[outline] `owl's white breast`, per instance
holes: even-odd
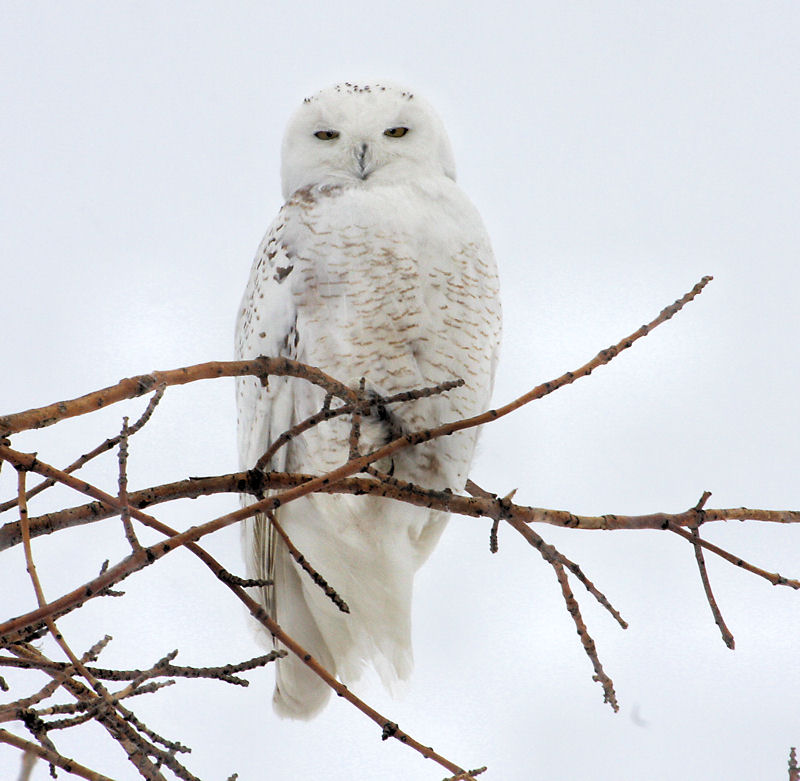
[[[445,395],[415,402],[396,412],[409,431],[480,413],[488,405],[499,340],[500,320],[496,268],[488,239],[476,210],[453,182],[443,177],[408,184],[333,189],[319,193],[285,223],[284,242],[294,256],[291,288],[297,311],[298,358],[354,385],[364,376],[370,388],[385,395],[460,378],[466,385]],[[473,451],[474,432],[425,449],[454,462],[437,483],[459,482]],[[313,413],[320,402],[316,393],[296,402],[298,418]],[[331,466],[343,454],[326,448],[330,458],[317,467]]]
[[[477,211],[453,181],[442,176],[405,183],[299,190],[285,206],[263,242],[252,271],[239,322],[240,356],[281,353],[318,367],[354,387],[363,376],[369,389],[385,395],[459,378],[466,384],[447,393],[393,408],[398,421],[404,430],[417,430],[477,414],[488,407],[500,336],[500,309],[496,268],[489,241]],[[239,406],[256,411],[254,421],[239,420],[248,446],[242,454],[247,462],[266,447],[264,436],[274,437],[291,424],[316,412],[322,403],[322,391],[309,387],[283,392],[278,382],[268,394],[243,380],[242,391],[260,396]],[[462,487],[475,444],[474,430],[419,448],[406,458],[416,472],[405,476],[432,485]],[[304,435],[293,450],[291,469],[316,472],[334,467],[346,460],[348,422],[341,420]],[[365,420],[362,430],[366,445],[381,444],[387,437],[385,425]],[[261,411],[267,414],[257,432],[246,433]]]
[[[436,353],[462,334],[464,346],[475,348],[482,320],[486,320],[481,351],[493,352],[496,348],[496,309],[497,279],[490,244],[477,212],[455,184],[441,176],[413,184],[333,189],[318,195],[314,203],[287,221],[283,240],[299,259],[291,289],[297,303],[306,357],[330,370],[355,372],[386,365],[386,382],[395,387],[401,380],[399,372],[418,379],[408,360],[436,361]]]

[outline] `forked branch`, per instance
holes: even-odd
[[[800,582],[763,570],[699,537],[698,525],[732,518],[791,523],[800,521],[800,511],[705,509],[705,499],[684,513],[657,513],[639,516],[577,516],[571,512],[515,505],[510,494],[502,499],[471,484],[471,498],[407,483],[379,470],[375,464],[403,449],[494,421],[591,373],[670,318],[702,291],[711,278],[705,276],[691,291],[661,311],[657,317],[571,372],[539,385],[508,404],[470,418],[419,431],[405,432],[372,452],[363,453],[359,433],[361,415],[378,414],[387,405],[405,403],[456,387],[460,380],[381,398],[347,386],[317,369],[282,358],[207,363],[130,378],[84,396],[0,418],[0,458],[21,471],[17,498],[0,506],[0,511],[18,506],[21,518],[0,528],[0,550],[23,543],[32,572],[31,538],[121,514],[131,553],[81,587],[48,602],[38,587],[39,608],[0,624],[0,643],[13,650],[13,656],[0,656],[0,666],[31,666],[51,676],[53,682],[27,698],[25,708],[39,720],[59,714],[69,718],[51,721],[52,729],[73,726],[91,716],[126,741],[130,759],[147,778],[161,779],[159,766],[167,766],[182,779],[195,778],[174,757],[181,744],[165,740],[140,723],[120,701],[140,693],[151,693],[167,681],[152,681],[148,671],[111,671],[89,664],[86,655],[77,657],[61,637],[68,662],[53,662],[42,657],[24,641],[48,629],[59,639],[55,620],[140,570],[152,565],[183,546],[203,561],[264,627],[335,691],[379,725],[383,739],[396,738],[447,769],[454,779],[471,779],[486,769],[467,771],[417,741],[348,690],[299,645],[243,590],[253,584],[263,588],[265,581],[248,581],[231,574],[198,543],[206,535],[259,513],[270,514],[280,506],[314,492],[371,494],[451,513],[492,519],[495,535],[498,523],[507,523],[526,539],[554,569],[563,597],[608,703],[617,708],[612,681],[605,673],[569,582],[568,572],[624,627],[628,626],[610,602],[577,565],[546,542],[532,529],[533,522],[588,529],[664,529],[680,535],[693,546],[708,599],[724,638],[730,635],[713,598],[703,557],[703,548],[776,584],[800,588]],[[325,390],[325,402],[319,411],[269,442],[255,470],[162,485],[138,491],[127,490],[126,451],[131,434],[148,420],[165,387],[214,377],[255,375],[266,385],[270,376],[288,376],[311,382]],[[1,438],[27,429],[42,427],[156,390],[141,421],[74,462],[67,470],[60,470],[13,448]],[[351,415],[348,460],[323,476],[265,471],[280,448],[310,429],[342,415]],[[179,498],[192,498],[221,492],[246,493],[260,498],[249,506],[178,532],[142,511],[145,507]],[[117,444],[121,445],[118,496],[109,493],[68,473]],[[91,503],[28,519],[25,500],[35,492],[58,482],[93,499]],[[137,542],[134,521],[161,532],[163,539],[145,549]],[[78,703],[45,707],[40,704],[61,686],[73,694]],[[337,594],[305,560],[301,551],[295,550],[297,560],[306,565],[316,584]],[[180,675],[169,654],[156,665],[160,675]],[[31,491],[25,491],[25,473],[38,472],[46,480]],[[108,692],[100,680],[130,680],[119,692]],[[242,682],[230,665],[216,675],[230,683]],[[44,744],[36,749],[43,758],[51,748]],[[19,748],[28,742],[12,736]],[[11,734],[0,731],[0,741]],[[137,750],[145,759],[132,756]]]

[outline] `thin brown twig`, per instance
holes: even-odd
[[[262,356],[251,360],[231,361],[216,361],[126,378],[114,385],[71,399],[9,415],[0,416],[0,437],[6,436],[26,430],[50,426],[66,418],[82,415],[121,401],[141,396],[160,386],[182,385],[200,380],[227,377],[256,376],[265,383],[269,375],[298,377],[320,386],[328,392],[347,401],[356,401],[356,394],[350,388],[318,369],[283,357],[273,358]]]
[[[69,758],[65,757],[59,753],[23,739],[14,734],[9,732],[4,729],[0,729],[0,741],[24,751],[35,754],[55,766],[89,781],[114,781],[113,779],[92,770]]]
[[[712,493],[705,490],[694,509],[698,517],[697,522],[690,529],[696,561],[706,597],[716,624],[727,647],[733,650],[735,646],[735,640],[724,620],[713,593],[707,571],[699,533],[699,527],[703,521],[703,507]]]
[[[171,551],[185,544],[215,575],[224,569],[204,548],[188,541],[187,532],[180,533],[138,510],[132,510],[132,515],[152,528],[166,535],[168,539],[130,555],[120,563],[107,569],[92,582],[56,600],[47,607],[13,619],[0,626],[0,642],[10,634],[43,619],[43,615],[56,614],[101,593],[103,589],[138,570],[153,563]],[[288,635],[268,614],[265,610],[242,589],[227,581],[227,586],[248,609],[252,616],[340,696],[345,699],[383,729],[389,720],[354,694],[343,684],[334,677],[309,653]],[[0,456],[14,463],[18,457],[33,470],[43,474],[113,506],[119,506],[116,498],[87,483],[79,481],[40,461],[34,457],[19,454],[4,446],[0,446]],[[452,773],[464,773],[465,770],[398,728],[391,736]],[[261,502],[245,509],[244,518],[263,510]]]
[[[123,417],[123,424],[119,439],[119,454],[118,458],[119,468],[119,476],[118,480],[119,488],[119,498],[122,508],[120,515],[124,530],[125,536],[134,552],[141,548],[130,518],[130,510],[127,487],[128,483],[127,476],[128,442],[129,431],[128,426],[128,417]]]
[[[624,629],[628,629],[628,624],[605,596],[584,573],[579,565],[568,558],[552,545],[548,543],[529,526],[513,520],[508,520],[509,525],[516,529],[532,546],[536,548],[547,562],[554,566],[558,564],[568,569],[582,584],[585,588],[595,599],[617,622]]]
[[[463,773],[459,774],[443,779],[443,781],[474,781],[475,777],[487,771],[488,767],[484,766],[476,769],[466,771]]]
[[[357,411],[365,412],[376,406],[384,407],[395,403],[405,403],[449,391],[464,384],[462,379],[442,382],[437,385],[397,393],[384,398],[370,395],[351,403],[345,403],[338,407],[331,409],[332,394],[327,393],[320,411],[299,422],[278,436],[259,459],[253,468],[258,471],[262,471],[267,468],[277,451],[299,435],[323,422]]]
[[[604,692],[604,702],[608,702],[616,713],[619,709],[612,681],[604,671],[599,659],[595,644],[588,631],[580,613],[579,606],[569,585],[566,573],[562,565],[558,561],[552,564],[560,584],[567,609],[574,621],[577,631],[585,650],[591,661],[595,671],[593,679],[601,684]]]
[[[173,747],[166,750],[160,748],[145,737],[148,733],[154,735],[160,740],[164,740],[140,723],[136,717],[106,691],[103,697],[70,676],[65,676],[60,672],[42,665],[41,670],[55,679],[59,679],[64,687],[80,702],[84,703],[94,717],[126,751],[131,762],[143,776],[151,781],[166,781],[158,769],[164,764],[179,778],[189,781],[200,781],[174,757],[175,746],[181,745],[165,741]],[[36,659],[43,659],[42,653],[31,647],[26,654],[27,658]],[[139,747],[133,749],[133,755],[129,750],[131,745]],[[151,756],[157,758],[154,765],[150,760]]]
[[[688,528],[695,520],[694,510],[677,513],[655,513],[636,516],[609,514],[598,516],[582,516],[566,511],[512,504],[504,505],[494,494],[471,498],[424,488],[411,484],[408,489],[398,489],[398,485],[353,476],[320,488],[320,492],[380,496],[467,516],[497,519],[515,518],[525,523],[544,523],[561,527],[591,530],[665,530],[670,522]],[[256,473],[252,471],[210,477],[196,477],[143,489],[129,494],[129,506],[139,509],[178,499],[192,499],[224,492],[256,494],[264,491],[298,486],[312,479],[312,475],[278,472]],[[99,501],[30,518],[31,538],[91,522],[99,521],[120,514],[117,508]],[[704,523],[748,520],[773,523],[800,523],[800,510],[768,510],[739,507],[704,510]],[[19,522],[9,522],[0,527],[0,551],[21,543]]]
[[[247,671],[258,668],[286,655],[285,651],[274,651],[239,663],[234,663],[213,667],[198,667],[174,665],[164,659],[171,660],[177,652],[173,652],[147,670],[118,670],[88,666],[87,668],[96,678],[115,681],[134,680],[140,682],[155,677],[175,677],[216,679],[242,686],[248,686],[248,680],[235,677],[236,673]],[[54,670],[70,675],[73,667],[69,664],[50,661],[38,662],[24,658],[17,659],[0,655],[0,666],[5,666],[26,669]]]
[[[32,695],[7,704],[0,707],[0,721],[14,720],[13,715],[15,711],[28,709],[53,695],[62,683],[57,679],[53,679]],[[34,660],[27,656],[20,657],[0,657],[0,666],[24,668],[42,669],[42,661]],[[98,655],[111,639],[108,634],[83,654],[81,658],[84,663],[96,659]],[[48,662],[44,664],[50,664],[55,669],[59,669],[64,676],[68,676],[74,674],[74,669],[71,664]]]
[[[735,565],[767,580],[774,585],[787,586],[796,590],[800,589],[800,581],[784,577],[778,573],[775,573],[756,567],[743,559],[700,537],[694,538],[693,535],[669,520],[666,528],[695,545],[699,545]]]
[[[351,417],[351,424],[348,443],[349,447],[348,461],[361,456],[360,447],[361,424],[362,416],[360,407],[353,410]],[[359,386],[359,395],[363,398],[365,388],[366,378],[362,376]]]
[[[348,605],[328,582],[318,572],[292,542],[288,535],[276,519],[273,512],[267,510],[266,514],[270,524],[282,539],[292,557],[303,570],[308,574],[311,579],[338,608],[341,612],[349,613],[350,609]]]
[[[525,539],[540,552],[543,557],[554,569],[561,586],[567,609],[575,623],[584,648],[592,663],[595,670],[594,680],[600,682],[604,691],[604,701],[609,703],[615,712],[618,708],[612,680],[603,670],[595,645],[581,616],[579,606],[569,585],[564,567],[568,567],[589,592],[617,621],[624,630],[629,626],[609,601],[584,574],[579,566],[567,558],[553,546],[549,544],[528,525],[512,519],[506,518],[507,522],[520,532]],[[484,498],[496,498],[469,479],[465,487],[472,495]],[[516,491],[512,492],[499,501],[507,504]],[[499,519],[495,519],[492,529],[495,536]]]
[[[91,451],[82,455],[75,461],[62,471],[71,474],[101,454],[110,450],[118,445],[121,434],[106,440]],[[167,385],[161,384],[152,395],[145,410],[137,421],[128,428],[128,438],[134,435],[148,422],[165,391]],[[56,484],[55,480],[47,479],[25,492],[27,500]],[[0,503],[0,513],[4,512],[17,506],[17,497],[4,503]]]
[[[135,715],[113,700],[107,689],[88,671],[83,663],[74,653],[58,628],[52,616],[46,614],[43,619],[51,634],[69,660],[74,670],[89,682],[97,697],[103,703],[98,703],[98,719],[126,752],[130,761],[144,777],[156,781],[163,781],[163,777],[152,763],[147,752],[142,747],[143,742],[135,730],[151,735],[150,731],[136,719]],[[26,470],[19,469],[18,500],[26,564],[40,609],[46,609],[47,603],[33,559],[27,520],[27,505],[25,496]],[[161,759],[164,752],[158,751],[158,755]],[[149,753],[153,753],[155,747],[151,747]]]
[[[243,578],[233,574],[226,570],[217,573],[218,578],[223,581],[234,585],[247,588],[252,587],[264,588],[274,585],[272,579],[260,578]]]

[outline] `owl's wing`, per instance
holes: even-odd
[[[284,207],[269,229],[257,251],[237,318],[235,353],[237,359],[251,359],[262,355],[294,357],[295,335],[297,313],[292,293],[290,277],[293,267],[292,254],[284,239],[286,216]],[[240,466],[243,470],[252,468],[271,442],[292,424],[292,406],[286,378],[270,377],[266,387],[255,377],[237,378],[238,437]],[[279,451],[271,468],[283,470],[286,454]]]
[[[237,359],[250,359],[261,355],[295,357],[296,310],[291,288],[290,276],[293,268],[292,253],[285,240],[284,233],[287,215],[285,206],[267,232],[256,254],[237,320],[235,352]],[[286,377],[270,377],[266,387],[258,378],[247,376],[237,379],[238,440],[240,469],[252,469],[271,443],[295,422],[292,389]],[[276,549],[275,533],[264,514],[246,521],[243,537],[244,553],[252,577],[272,579]],[[287,449],[281,448],[266,468],[285,472]],[[272,588],[264,588],[263,595],[266,608],[274,617],[274,592]]]

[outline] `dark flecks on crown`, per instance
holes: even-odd
[[[334,90],[339,93],[344,93],[353,95],[357,94],[370,93],[374,90],[385,92],[387,87],[378,83],[371,85],[360,85],[347,82],[334,85]],[[400,95],[410,101],[414,96],[412,92],[400,91]],[[307,104],[312,102],[317,99],[317,95],[305,98],[303,102]]]

